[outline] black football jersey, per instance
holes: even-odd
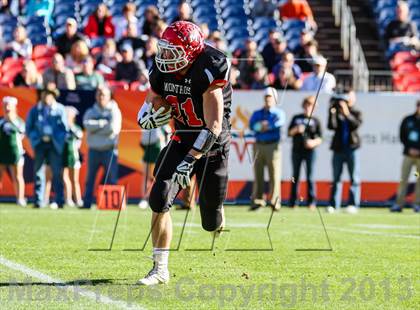
[[[222,132],[212,149],[215,149],[226,143],[230,137],[230,121],[232,88],[229,82],[230,63],[224,54],[220,51],[206,44],[205,49],[193,63],[184,76],[176,73],[161,73],[154,63],[149,72],[149,76],[151,87],[153,91],[167,100],[171,105],[176,130],[174,137],[184,143],[191,147],[194,143],[201,129],[206,127],[203,112],[203,94],[210,86],[219,85],[223,87],[224,110],[224,116],[222,126]]]

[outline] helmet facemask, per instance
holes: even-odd
[[[156,64],[159,70],[164,73],[171,73],[179,71],[188,66],[189,62],[187,59],[187,56],[183,47],[178,45],[173,45],[168,42],[164,40],[158,40],[158,50],[155,59]]]

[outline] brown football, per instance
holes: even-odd
[[[171,109],[171,105],[164,99],[162,97],[156,96],[158,97],[154,97],[151,102],[154,110],[156,111],[162,107],[165,107],[164,113]]]

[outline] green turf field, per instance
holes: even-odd
[[[199,213],[190,213],[181,237],[186,211],[174,211],[174,248],[180,247],[170,255],[171,281],[169,285],[150,288],[135,286],[135,282],[151,268],[150,254],[151,243],[145,244],[148,235],[150,212],[131,207],[122,212],[111,251],[98,251],[109,248],[117,213],[112,211],[81,211],[69,208],[57,211],[25,209],[10,205],[0,205],[0,309],[239,309],[418,309],[420,302],[420,216],[407,209],[403,214],[391,214],[385,209],[364,209],[357,215],[322,213],[332,246],[331,252],[318,213],[304,209],[296,210],[283,209],[273,215],[269,231],[272,242],[272,251],[267,229],[271,214],[269,208],[252,214],[244,207],[226,207],[227,229],[215,242],[212,250],[212,237],[200,229]]]

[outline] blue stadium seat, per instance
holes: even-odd
[[[224,10],[228,8],[231,8],[235,10],[244,10],[244,4],[241,2],[233,2],[231,3],[227,2],[224,4],[220,3],[220,7],[223,11]]]
[[[232,17],[227,19],[223,22],[223,28],[227,30],[233,27],[246,27],[247,25],[247,20],[242,18]]]
[[[13,32],[5,32],[3,29],[3,33],[2,35],[3,39],[5,42],[9,42],[13,41]]]
[[[259,42],[263,40],[269,36],[269,29],[267,28],[263,28],[258,30],[257,31],[254,35],[253,38],[256,42]]]
[[[96,6],[101,3],[106,1],[100,0],[80,0],[80,4],[82,7],[86,5],[89,5]]]
[[[137,7],[140,6],[157,5],[158,0],[157,2],[157,0],[135,0],[133,1],[134,3]]]
[[[117,15],[118,14],[122,14],[123,6],[119,5],[114,5],[110,7],[109,10],[111,14],[111,16]]]
[[[239,49],[244,49],[245,45],[245,38],[237,38],[239,39],[232,40],[228,45],[228,49],[232,52],[233,52]]]
[[[100,47],[104,47],[103,46],[105,42],[105,38],[101,37],[96,37],[98,38],[91,38],[90,41],[90,48]]]
[[[173,6],[177,7],[181,1],[179,0],[164,0],[159,3],[162,7],[164,7],[165,8]]]
[[[42,24],[37,24],[33,23],[35,24],[30,24],[25,26],[26,29],[28,33],[47,32],[46,31],[46,29],[44,25]]]
[[[47,44],[48,42],[49,41],[47,36],[45,34],[44,36],[38,35],[38,36],[31,38],[31,41],[33,45],[36,45]]]
[[[221,14],[222,19],[225,20],[231,17],[247,18],[247,17],[243,9],[242,10],[238,10],[237,8],[232,7],[228,7],[222,11]]]
[[[65,32],[65,25],[62,25],[55,29],[52,35],[52,36],[54,40]]]
[[[66,21],[69,17],[74,18],[74,15],[70,15],[62,14],[64,15],[59,15],[55,17],[55,24],[58,28],[59,27],[63,25],[65,25]]]
[[[306,25],[304,21],[299,20],[295,19],[289,19],[284,21],[283,20],[282,27],[283,31],[287,32],[288,30],[292,28],[301,29],[305,28]]]
[[[210,18],[215,18],[216,16],[216,12],[215,10],[208,7],[200,7],[193,11],[193,16],[195,19],[199,19],[201,17],[206,17],[206,16]]]
[[[263,38],[258,42],[258,51],[261,52],[262,52],[264,48],[267,44],[269,42],[269,38],[267,37]]]
[[[213,1],[201,0],[191,1],[191,6],[194,10],[195,9],[199,7],[215,7]]]
[[[42,27],[45,23],[45,16],[29,16],[25,18],[25,22],[24,23],[26,26],[31,25],[42,25]]]
[[[74,14],[76,11],[75,5],[72,3],[58,3],[57,5],[56,3],[53,13],[53,15],[60,15],[64,13],[68,13],[74,15]]]
[[[291,38],[287,40],[287,45],[289,50],[293,51],[297,49],[300,45],[300,40],[301,39],[293,37],[295,38]]]
[[[164,14],[163,15],[169,23],[170,22],[178,15],[177,9],[177,6],[170,6],[164,10]]]
[[[81,18],[92,14],[95,10],[97,6],[97,4],[93,4],[89,3],[84,5],[83,6],[80,11]]]
[[[253,23],[253,27],[256,31],[261,28],[276,28],[277,24],[275,20],[271,18],[263,17],[258,17],[257,19],[256,17]]]
[[[236,27],[229,29],[226,31],[225,38],[226,40],[230,41],[236,38],[245,38],[249,37],[249,33],[247,29],[242,27]]]
[[[124,7],[123,6],[129,1],[125,0],[109,0],[111,1],[107,1],[109,2],[107,3],[109,7],[116,6]],[[102,0],[99,1],[103,2]]]

